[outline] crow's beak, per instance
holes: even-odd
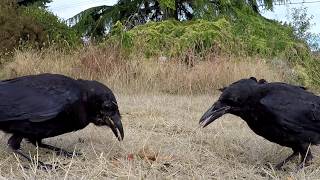
[[[220,117],[225,114],[228,113],[231,108],[230,106],[225,105],[221,104],[219,101],[214,104],[213,105],[201,118],[199,122],[199,123],[202,127],[206,127],[208,125],[212,122]]]
[[[108,125],[111,129],[115,135],[118,139],[119,141],[123,140],[124,136],[124,132],[123,127],[121,121],[120,115],[117,112],[116,114],[112,116],[106,120]]]

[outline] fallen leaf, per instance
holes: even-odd
[[[147,147],[145,147],[138,152],[138,156],[142,159],[150,160],[152,161],[156,161],[158,156],[158,153],[155,152],[151,150]]]

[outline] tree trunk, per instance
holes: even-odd
[[[179,11],[180,9],[178,0],[175,0],[175,4],[174,17],[176,20],[179,20]]]

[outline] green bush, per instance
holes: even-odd
[[[202,20],[197,20],[181,22],[173,20],[169,20],[161,22],[150,22],[144,25],[138,26],[126,32],[119,21],[114,27],[106,41],[109,44],[111,39],[114,43],[115,39],[123,45],[123,47],[130,48],[132,53],[136,51],[142,51],[147,57],[154,56],[178,56],[190,49],[197,54],[205,53],[208,50],[217,50],[215,48],[219,47],[219,51],[229,54],[237,55],[269,57],[284,57],[291,61],[296,61],[300,58],[309,54],[309,49],[306,43],[295,38],[292,28],[284,26],[279,23],[266,19],[258,15],[246,13],[239,11],[235,20],[230,20],[230,18],[221,17],[214,21]]]
[[[70,28],[59,20],[57,17],[41,8],[35,7],[20,7],[13,3],[9,1],[0,4],[0,56],[6,54],[10,54],[15,49],[22,47],[42,48],[54,44],[59,46],[57,47],[74,47],[80,43],[80,37]]]
[[[31,17],[26,16],[22,16],[22,11],[16,5],[8,3],[0,4],[0,55],[7,54],[11,52],[14,48],[18,48],[22,42],[29,42],[38,47],[42,45],[45,40],[45,35],[44,31],[42,27],[39,23],[34,21]]]
[[[122,47],[131,48],[131,53],[138,53],[135,51],[143,51],[147,57],[164,55],[167,56],[178,56],[189,49],[194,49],[198,53],[203,53],[207,49],[211,48],[215,44],[219,44],[224,45],[223,41],[227,38],[231,38],[230,29],[230,24],[223,18],[213,22],[203,20],[199,20],[184,22],[180,22],[173,20],[169,20],[161,22],[151,22],[141,26],[138,26],[129,31],[124,31],[123,27],[120,22],[116,23],[105,43],[108,43],[116,41],[122,43]],[[227,51],[228,47],[222,47]]]
[[[302,54],[309,53],[309,49],[305,42],[298,40],[295,36],[292,27],[282,25],[278,22],[271,20],[266,19],[259,15],[245,13],[239,10],[237,13],[237,19],[233,21],[233,28],[232,28],[234,36],[238,37],[246,47],[244,48],[248,55],[258,55],[264,57],[276,57],[285,56],[286,59],[295,60],[296,62],[297,58],[290,52],[294,49],[298,49],[299,53]]]
[[[41,25],[45,34],[46,34],[46,43],[53,43],[63,47],[67,46],[70,47],[74,47],[80,44],[80,37],[77,33],[76,31],[69,27],[56,16],[46,10],[45,9],[34,6],[26,6],[28,7],[23,7],[23,11],[22,16],[25,16],[30,17],[36,22]]]

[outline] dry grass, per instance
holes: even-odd
[[[115,49],[109,48],[102,51],[92,47],[69,55],[53,50],[39,53],[31,51],[16,53],[13,62],[5,65],[2,74],[2,78],[47,72],[60,73],[79,78],[96,79],[104,82],[113,89],[118,98],[125,131],[125,138],[123,142],[119,143],[108,128],[99,128],[91,125],[83,130],[48,139],[45,142],[67,149],[83,152],[83,156],[68,158],[54,155],[51,151],[37,150],[30,144],[23,143],[23,151],[28,151],[35,160],[39,159],[48,163],[56,163],[58,167],[50,172],[42,171],[35,168],[36,163],[30,164],[23,159],[15,157],[5,146],[9,135],[0,135],[0,176],[6,179],[106,179],[110,178],[129,179],[277,179],[318,179],[320,172],[319,149],[312,147],[315,157],[314,164],[297,173],[293,162],[286,167],[287,171],[274,171],[269,164],[274,165],[291,153],[289,149],[273,144],[254,134],[245,123],[235,116],[227,115],[213,123],[208,128],[200,129],[197,123],[200,117],[215,99],[215,89],[243,77],[254,76],[272,81],[285,79],[282,69],[272,70],[264,61],[248,59],[240,61],[223,57],[218,58],[212,55],[205,57],[206,61],[194,61],[193,66],[187,66],[178,59],[174,59],[164,62],[160,62],[156,59],[147,60],[140,57],[123,58]]]
[[[125,133],[125,140],[119,143],[108,128],[99,128],[91,125],[83,130],[49,139],[45,142],[71,150],[76,149],[84,154],[78,157],[68,158],[53,155],[52,152],[40,149],[38,153],[32,145],[23,142],[23,151],[31,151],[32,156],[39,155],[39,159],[49,163],[56,163],[59,168],[48,172],[38,170],[28,164],[24,159],[18,160],[4,146],[8,136],[2,136],[1,148],[0,175],[10,179],[104,179],[110,178],[129,179],[262,179],[318,179],[320,175],[320,162],[318,156],[320,152],[317,147],[312,147],[315,157],[313,165],[296,173],[295,166],[297,161],[288,164],[285,171],[274,171],[268,164],[274,165],[291,153],[289,149],[273,144],[254,134],[245,123],[235,116],[226,115],[203,130],[198,127],[198,119],[216,98],[207,95],[195,96],[184,96],[155,94],[135,95],[128,95],[120,94],[118,98],[123,118]],[[147,155],[154,156],[153,152],[158,156],[156,161],[144,159],[140,152],[144,149]],[[21,168],[24,166],[30,168]]]
[[[218,57],[211,54],[204,58],[192,61],[192,67],[180,59],[169,59],[164,62],[157,59],[146,59],[141,56],[129,57],[124,57],[115,49],[111,47],[103,49],[99,49],[91,46],[90,48],[67,55],[53,49],[44,51],[40,53],[32,51],[21,52],[19,51],[15,53],[13,62],[7,64],[2,72],[2,78],[6,78],[30,74],[36,74],[44,72],[48,72],[65,74],[77,78],[93,79],[102,81],[118,92],[163,92],[173,94],[196,94],[211,93],[216,89],[228,84],[241,78],[255,76],[258,78],[264,78],[270,81],[281,81],[286,79],[282,69],[272,69],[261,59],[250,59],[248,58],[239,60],[234,58]]]

